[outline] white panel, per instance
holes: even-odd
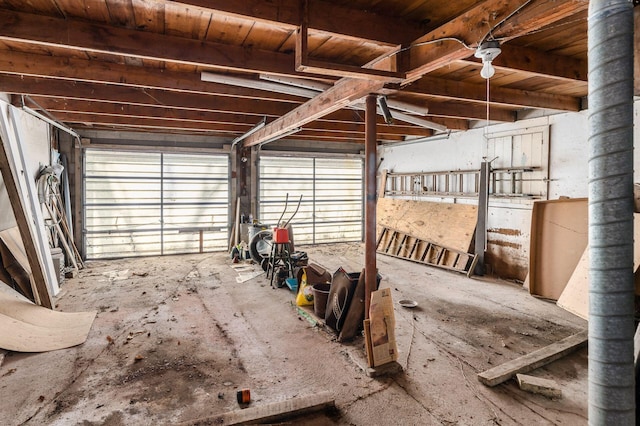
[[[362,160],[349,158],[319,158],[275,157],[265,156],[260,159],[260,176],[259,185],[260,219],[262,223],[274,226],[283,214],[286,194],[289,193],[289,204],[282,221],[289,220],[294,211],[300,196],[303,196],[300,209],[292,221],[296,243],[309,243],[355,241],[362,241]]]
[[[85,162],[85,201],[87,254],[89,258],[101,258],[198,252],[200,248],[200,230],[202,230],[202,247],[204,251],[225,250],[227,245],[229,190],[228,157],[221,155],[172,154],[87,150]]]

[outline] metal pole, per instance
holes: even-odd
[[[634,31],[632,2],[627,0],[592,0],[589,4],[588,30],[589,88],[589,236],[590,255],[589,276],[589,317],[588,420],[590,425],[635,425],[634,322],[633,223],[633,46]]]
[[[476,265],[473,274],[483,276],[486,272],[485,263],[485,256],[487,244],[487,224],[489,185],[490,163],[485,161],[481,163],[480,179],[478,195],[477,228],[476,226],[475,241],[475,252],[477,259]]]
[[[377,269],[376,262],[376,182],[377,156],[376,111],[377,98],[376,95],[371,94],[366,97],[365,130],[365,245],[365,319],[369,319],[369,310],[371,293],[376,286]]]

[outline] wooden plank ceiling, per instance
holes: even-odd
[[[394,120],[388,124],[382,115],[378,117],[378,137],[384,141],[400,141],[441,132],[464,130],[487,117],[487,84],[480,74],[482,62],[473,55],[480,42],[497,40],[503,52],[494,60],[495,76],[490,79],[489,119],[493,122],[516,121],[518,112],[531,109],[579,111],[587,92],[587,0],[489,0],[485,1],[397,0],[389,1],[369,0],[177,0],[0,0],[0,92],[11,93],[14,105],[34,108],[78,131],[87,129],[209,135],[232,139],[244,134],[266,116],[267,125],[241,142],[247,147],[278,137],[330,142],[364,142],[363,97],[370,93],[384,95]]]

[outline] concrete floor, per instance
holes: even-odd
[[[290,424],[313,425],[514,425],[551,424],[574,425],[587,424],[587,353],[586,348],[528,374],[555,380],[562,387],[563,399],[554,400],[521,391],[513,380],[492,388],[484,387],[475,374],[532,351],[586,328],[587,323],[551,303],[531,297],[521,286],[512,283],[473,278],[381,255],[377,256],[383,287],[391,287],[395,302],[407,297],[420,303],[413,311],[396,305],[396,331],[402,372],[391,377],[369,378],[360,367],[364,355],[362,336],[349,344],[337,343],[335,336],[296,313],[292,293],[285,288],[272,289],[263,275],[240,284],[226,252],[89,263],[78,277],[66,281],[56,301],[58,311],[95,310],[99,312],[86,343],[66,350],[35,354],[7,353],[0,369],[0,411],[5,425],[114,425],[213,424],[214,415],[237,409],[236,390],[249,387],[254,406],[329,390],[336,398],[337,411],[290,420]],[[340,244],[297,248],[307,251],[311,260],[332,272],[341,266],[350,272],[359,272],[363,264],[362,244]]]

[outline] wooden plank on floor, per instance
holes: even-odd
[[[278,421],[296,416],[318,412],[335,406],[335,399],[330,392],[321,392],[316,394],[301,397],[297,397],[283,401],[231,411],[220,415],[191,421],[185,424],[195,425],[202,424],[227,425],[252,424],[261,424]]]
[[[479,381],[488,386],[494,386],[508,380],[516,374],[529,372],[563,357],[568,354],[586,345],[588,338],[588,331],[584,330],[543,348],[485,371],[478,374]]]

